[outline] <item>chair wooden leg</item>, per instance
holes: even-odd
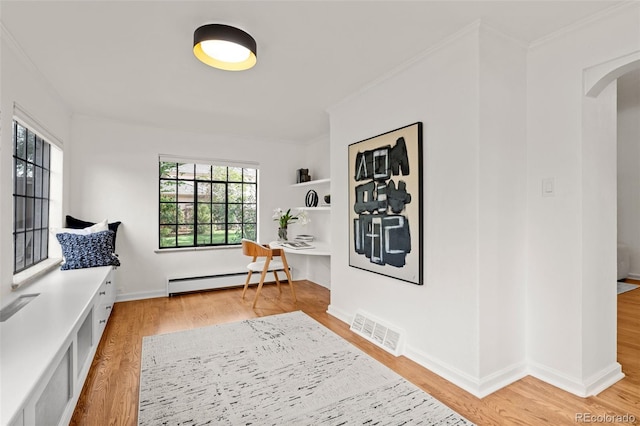
[[[257,290],[253,303],[252,308],[255,308],[259,295],[262,289],[267,272],[268,268],[268,262],[267,262],[261,275],[260,281]]]
[[[289,266],[285,256],[282,256],[283,266],[284,264],[284,270],[287,277],[292,296],[294,302],[297,302],[297,300],[293,284],[293,281],[290,272]]]
[[[281,288],[280,284],[281,284],[278,276],[277,271],[274,270],[273,273],[276,281],[277,287],[278,290],[281,295],[282,292]]]
[[[244,287],[242,294],[242,299],[244,299],[245,295],[246,292],[252,275],[252,271],[250,269],[248,273],[248,274]]]
[[[287,276],[292,296],[294,302],[297,302],[296,294],[294,288],[293,281],[289,270],[288,268],[284,270]]]

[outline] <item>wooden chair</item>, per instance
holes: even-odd
[[[279,292],[282,293],[280,282],[277,272],[284,271],[286,275],[294,302],[297,302],[289,267],[286,258],[284,250],[261,245],[251,240],[243,239],[242,244],[243,254],[252,258],[252,262],[247,265],[248,275],[243,289],[242,298],[244,299],[251,277],[254,272],[260,272],[261,276],[252,307],[255,308],[260,293],[262,289],[267,272],[273,272]],[[257,260],[260,258],[264,258],[264,260]]]

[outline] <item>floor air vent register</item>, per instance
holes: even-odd
[[[403,337],[404,333],[399,329],[391,326],[368,314],[362,311],[357,311],[349,328],[356,333],[364,337],[397,357],[402,354]]]

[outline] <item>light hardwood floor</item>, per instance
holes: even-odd
[[[526,377],[482,399],[473,396],[405,357],[394,357],[376,346],[350,332],[347,325],[325,313],[329,302],[329,290],[307,281],[296,281],[298,304],[293,304],[286,286],[280,298],[274,285],[265,285],[256,309],[251,309],[255,286],[250,289],[244,302],[240,296],[243,288],[229,289],[183,295],[175,297],[117,303],[103,335],[70,425],[136,425],[141,344],[142,336],[157,334],[299,310],[303,311],[469,419],[479,425],[576,425],[576,413],[588,413],[594,416],[631,414],[636,418],[635,424],[640,424],[640,288],[618,296],[618,360],[622,365],[626,378],[594,397],[580,398],[531,377]]]

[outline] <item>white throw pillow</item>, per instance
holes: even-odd
[[[104,220],[84,229],[85,230],[87,231],[87,234],[105,231],[109,230],[108,225],[108,220],[106,219]]]
[[[106,219],[93,225],[85,228],[80,229],[66,228],[51,228],[50,232],[54,235],[62,233],[65,233],[81,235],[87,235],[89,234],[108,230],[108,220]]]

